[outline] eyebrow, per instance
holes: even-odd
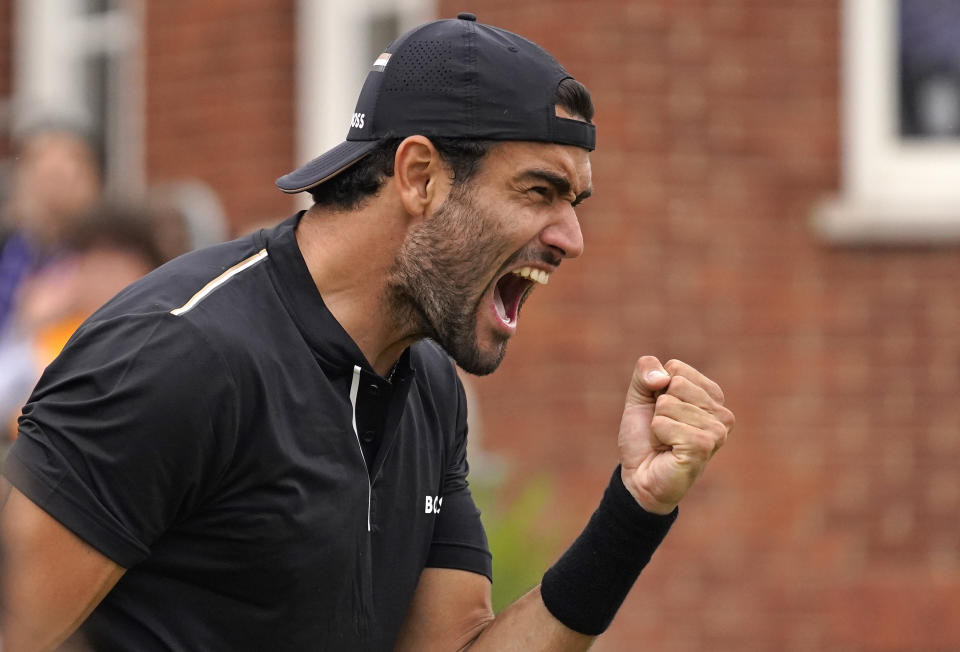
[[[536,179],[547,183],[552,186],[559,195],[565,195],[571,193],[571,185],[568,179],[564,176],[550,170],[538,169],[534,169],[523,172],[518,179]],[[592,195],[592,188],[588,188],[576,196],[571,204],[575,206]]]

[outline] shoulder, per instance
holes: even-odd
[[[116,392],[122,387],[132,388],[129,398],[138,400],[148,396],[153,402],[161,394],[179,400],[199,399],[199,395],[230,394],[234,384],[230,370],[218,348],[194,325],[164,313],[120,315],[86,322],[77,329],[59,355],[48,365],[36,387],[31,401],[51,395],[60,396],[75,395],[106,396]]]
[[[177,310],[219,277],[255,252],[256,243],[253,238],[245,238],[186,254],[166,264],[127,287],[93,314],[74,332],[59,355],[49,367],[37,389],[37,394],[65,389],[68,380],[74,378],[98,378],[98,385],[118,383],[146,385],[154,382],[175,393],[178,388],[194,391],[202,385],[205,395],[219,386],[226,392],[234,381],[226,350],[233,345],[224,333],[242,330],[243,321],[230,314],[218,321],[202,310],[179,315]]]
[[[264,247],[259,238],[250,236],[187,253],[163,265],[127,287],[93,315],[92,320],[109,318],[121,315],[155,313],[185,314],[206,300],[215,296],[217,290],[235,280],[250,281],[252,275],[244,273],[266,258]]]
[[[142,337],[165,338],[171,350],[188,354],[199,346],[216,345],[226,339],[224,334],[243,331],[242,326],[249,323],[243,314],[251,312],[242,297],[261,292],[271,284],[265,273],[257,273],[255,266],[267,258],[261,237],[250,236],[187,253],[163,265],[125,288],[87,319],[68,344],[68,348],[79,344],[84,334],[97,333],[100,339],[106,337],[115,344],[129,342],[135,346]],[[88,335],[87,344],[95,344]]]

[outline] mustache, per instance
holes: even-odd
[[[553,251],[549,249],[545,249],[535,246],[528,246],[515,253],[503,264],[502,269],[508,269],[512,267],[517,263],[522,261],[527,262],[542,262],[554,268],[558,268],[562,262],[563,258]]]

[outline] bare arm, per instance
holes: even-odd
[[[723,445],[734,424],[734,415],[726,406],[721,387],[689,365],[672,359],[663,366],[655,357],[645,356],[637,361],[627,394],[618,440],[623,486],[646,514],[670,514],[699,476],[715,452]],[[508,651],[578,651],[588,649],[595,639],[567,627],[550,613],[538,586],[494,618],[490,604],[490,585],[485,577],[464,571],[425,568],[396,649],[448,652],[462,649]],[[595,619],[607,624],[631,585],[625,583],[623,591],[609,601],[604,617]],[[567,590],[575,614],[581,606],[590,609],[592,605],[583,602],[583,591]],[[588,572],[585,580],[612,597],[609,583],[597,584]],[[636,548],[626,545],[615,549],[633,555]],[[572,586],[584,588],[582,574]],[[571,565],[583,559],[573,554]],[[602,628],[586,628],[582,631],[599,632]],[[561,610],[552,610],[570,623]]]
[[[125,569],[92,548],[4,480],[5,488],[9,494],[0,514],[0,536],[3,542],[3,568],[0,586],[3,608],[3,648],[5,652],[31,652],[54,649],[71,635],[122,576]]]
[[[407,620],[396,647],[397,652],[449,652],[468,649],[472,652],[494,650],[499,652],[548,650],[553,651],[578,651],[588,649],[594,638],[573,631],[555,619],[545,607],[537,587],[512,604],[495,618],[491,607],[490,584],[486,577],[467,571],[427,567],[422,573]]]

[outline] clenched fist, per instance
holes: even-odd
[[[637,361],[627,394],[618,440],[623,484],[645,510],[652,513],[666,514],[672,511],[687,492],[715,453],[725,442],[735,422],[734,414],[724,406],[724,394],[717,384],[692,367],[677,360],[670,360],[663,366],[655,356],[644,356]]]

